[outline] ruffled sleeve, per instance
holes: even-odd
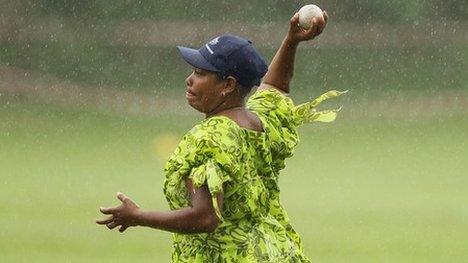
[[[223,172],[216,162],[212,159],[208,159],[205,163],[197,167],[192,169],[189,178],[191,178],[195,187],[200,187],[206,184],[212,197],[212,204],[214,208],[215,212],[219,219],[222,219],[221,213],[220,209],[218,205],[217,194],[223,191],[223,184],[231,179],[226,172]]]
[[[269,88],[258,91],[252,95],[247,103],[247,107],[252,111],[256,113],[262,121],[265,132],[268,134],[272,156],[274,168],[279,170],[284,168],[284,159],[292,156],[293,150],[297,144],[298,138],[297,127],[304,123],[319,122],[331,122],[335,120],[337,114],[340,109],[319,111],[315,108],[323,101],[340,95],[346,93],[346,91],[342,92],[334,90],[328,91],[317,98],[311,101],[295,106],[291,98],[282,93],[272,86]]]
[[[239,156],[239,150],[228,128],[219,128],[226,123],[218,119],[211,119],[203,123],[192,132],[194,148],[194,151],[186,158],[190,162],[191,170],[189,176],[192,180],[195,187],[207,186],[212,197],[212,202],[216,215],[222,220],[221,212],[218,206],[218,202],[217,197],[218,193],[223,192],[223,184],[232,180],[232,178],[238,171],[238,161],[236,156]]]

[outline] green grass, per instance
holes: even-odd
[[[28,15],[56,16],[86,19],[97,19],[105,21],[116,19],[141,20],[141,19],[199,21],[259,22],[277,20],[286,20],[303,5],[312,3],[305,0],[288,1],[266,0],[249,1],[245,0],[233,1],[200,0],[195,2],[186,0],[171,1],[167,0],[150,1],[146,0],[135,1],[115,0],[111,6],[105,0],[66,1],[43,0],[39,1],[20,1],[24,3],[17,13]],[[453,0],[449,2],[427,1],[418,0],[409,2],[401,0],[386,1],[353,0],[329,1],[317,0],[313,2],[329,12],[335,20],[357,21],[361,22],[376,21],[391,23],[400,22],[428,20],[434,17],[441,17],[447,19],[468,19],[467,10],[462,0]]]
[[[466,205],[468,178],[466,174],[468,167],[468,124],[466,116],[457,114],[407,120],[387,118],[351,118],[344,114],[335,123],[309,125],[301,128],[301,142],[294,157],[289,160],[281,178],[282,200],[290,215],[293,224],[302,236],[307,254],[316,262],[468,262],[468,210]],[[150,229],[131,229],[123,235],[95,225],[99,206],[118,204],[114,196],[116,191],[123,191],[133,198],[144,208],[166,210],[167,206],[162,191],[164,161],[155,155],[153,140],[160,134],[169,132],[179,137],[197,121],[192,116],[182,117],[169,114],[164,117],[153,118],[112,116],[80,109],[71,109],[37,104],[3,100],[0,109],[0,223],[2,227],[0,234],[0,262],[169,262],[171,243],[170,234]]]
[[[468,89],[468,66],[468,48],[448,46],[446,47],[426,47],[418,49],[408,49],[376,48],[372,49],[356,48],[343,49],[325,48],[304,48],[299,51],[297,57],[297,68],[294,80],[295,90],[306,90],[324,88],[348,89],[361,93],[376,93],[389,90],[399,91],[414,90],[429,92],[435,91]],[[0,63],[38,72],[43,75],[69,81],[86,86],[112,88],[152,93],[163,93],[184,86],[184,76],[190,72],[190,68],[180,57],[175,48],[109,46],[98,41],[90,43],[73,44],[30,42],[0,42]],[[276,47],[261,50],[268,62],[273,57]]]

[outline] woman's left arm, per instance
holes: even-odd
[[[119,231],[124,232],[129,226],[144,226],[183,234],[206,233],[212,232],[217,228],[220,223],[220,219],[216,215],[212,202],[212,198],[207,186],[205,185],[199,188],[195,188],[191,180],[187,178],[186,186],[190,196],[191,206],[180,209],[165,212],[149,211],[142,211],[137,204],[128,197],[121,193],[117,193],[117,198],[123,203],[119,206],[107,208],[99,208],[103,214],[109,215],[110,217],[95,221],[99,224],[105,225],[110,229],[120,226]],[[222,193],[217,194],[218,206],[222,210],[223,197]]]

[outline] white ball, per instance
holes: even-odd
[[[318,6],[311,4],[310,5],[306,5],[301,8],[298,12],[299,16],[299,26],[305,29],[309,29],[311,26],[311,22],[312,18],[316,17],[317,18],[323,18],[323,12]]]

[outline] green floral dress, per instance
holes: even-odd
[[[172,262],[310,262],[303,252],[300,238],[290,224],[289,219],[280,202],[278,180],[280,170],[284,168],[284,160],[292,155],[298,140],[297,127],[302,123],[314,121],[333,121],[338,110],[316,112],[315,108],[322,100],[343,94],[337,91],[329,91],[313,101],[295,107],[292,100],[275,89],[258,90],[248,101],[247,108],[259,116],[265,132],[258,132],[239,127],[234,121],[224,116],[215,116],[204,120],[191,129],[183,138],[165,166],[166,177],[164,191],[171,209],[179,209],[190,205],[185,180],[191,177],[195,187],[208,186],[216,213],[222,222],[213,233],[191,234],[174,234]],[[218,192],[223,192],[223,210],[218,209],[216,197]]]

